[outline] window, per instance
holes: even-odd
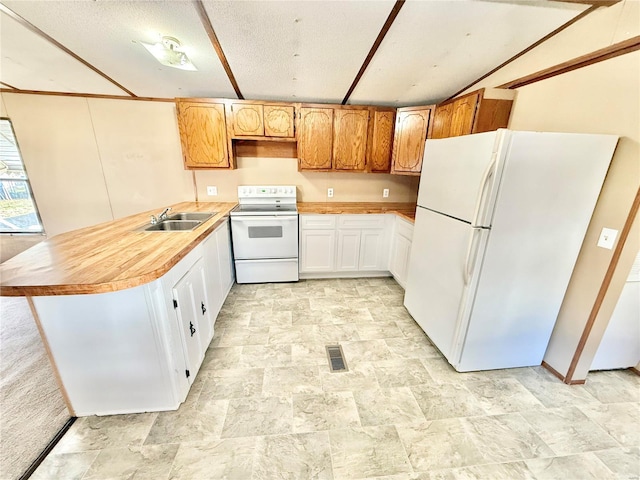
[[[18,147],[16,139],[10,120],[5,118],[0,118],[0,233],[43,233],[43,228],[33,197],[30,185]]]

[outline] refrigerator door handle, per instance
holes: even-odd
[[[471,226],[475,228],[479,227],[478,223],[482,201],[483,200],[487,182],[491,176],[494,172],[497,161],[497,154],[494,154],[491,161],[487,167],[483,175],[481,182],[481,188],[477,198],[472,221]]]
[[[473,272],[473,268],[475,264],[476,254],[473,255],[473,262],[470,261],[474,247],[476,240],[477,234],[483,230],[480,228],[473,228],[470,236],[465,260],[464,269],[464,286],[468,285],[470,279]]]

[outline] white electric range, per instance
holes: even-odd
[[[232,236],[236,271],[236,279],[238,283],[257,283],[298,281],[298,213],[296,203],[297,194],[295,186],[238,186],[238,205],[230,212]]]

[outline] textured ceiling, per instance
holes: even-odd
[[[340,102],[349,88],[394,5],[395,0],[287,1],[202,1],[244,98],[302,101]],[[351,97],[350,103],[405,105],[434,102],[445,98],[582,12],[588,6],[546,1],[408,0],[403,7]],[[138,96],[147,97],[237,97],[199,18],[193,2],[184,0],[127,1],[105,0],[46,1],[0,0],[3,4]],[[0,81],[19,89],[81,93],[127,95],[124,91],[3,13],[0,17]],[[162,34],[179,38],[198,72],[183,71],[162,66],[151,57],[139,42],[155,43]]]

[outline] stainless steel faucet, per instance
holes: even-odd
[[[151,215],[151,218],[150,223],[153,225],[157,224],[160,221],[166,220],[168,212],[171,211],[171,207],[167,207],[156,217],[155,215]]]
[[[167,207],[159,214],[158,219],[160,221],[165,220],[167,217],[168,212],[171,211],[171,207]]]

